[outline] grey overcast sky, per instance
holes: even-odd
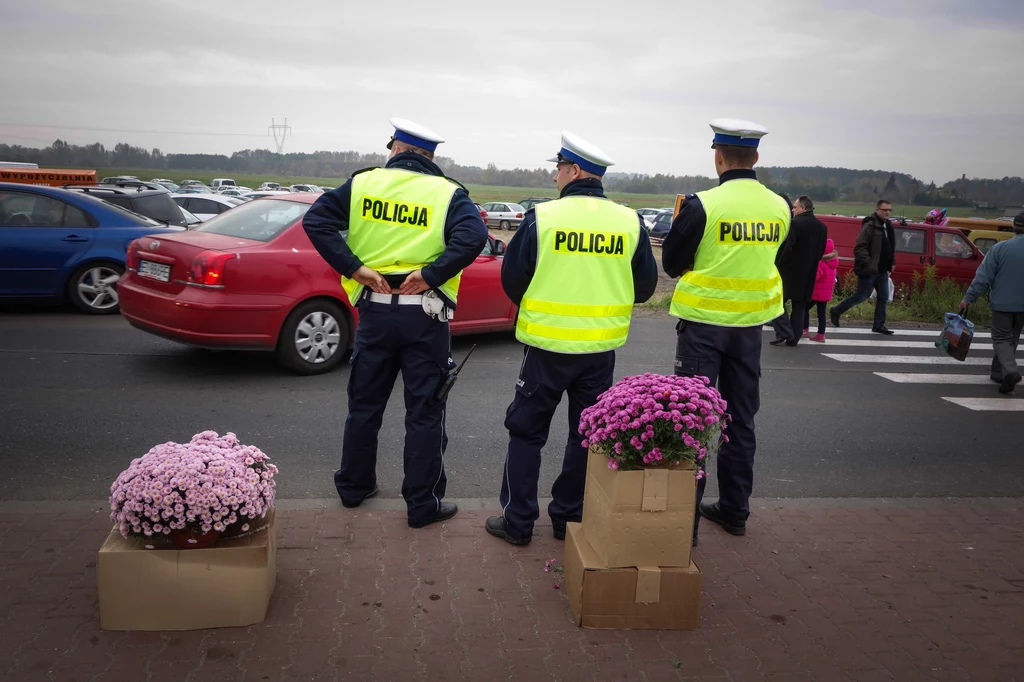
[[[535,2],[342,0],[192,2],[85,0],[0,0],[0,93],[0,142],[45,147],[58,137],[77,144],[126,142],[171,153],[225,153],[248,148],[273,148],[266,131],[272,117],[293,126],[285,151],[381,151],[391,132],[386,120],[394,115],[413,119],[447,138],[439,152],[463,164],[537,168],[558,149],[560,130],[569,129],[604,149],[617,163],[613,171],[713,175],[708,119],[720,116],[748,118],[770,128],[761,150],[762,165],[814,165],[890,169],[941,182],[959,177],[1003,177],[1023,174],[1024,0],[776,0]]]

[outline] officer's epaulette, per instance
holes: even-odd
[[[351,177],[354,177],[359,174],[369,171],[374,170],[380,168],[378,167],[371,166],[366,168],[360,169],[352,173]]]

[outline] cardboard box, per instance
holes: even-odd
[[[692,562],[685,568],[634,567],[630,568],[605,568],[596,553],[586,540],[579,523],[568,523],[564,571],[565,585],[574,618],[584,628],[615,629],[663,629],[694,630],[698,627],[701,585],[701,572]]]
[[[184,550],[170,549],[144,549],[149,539],[133,537],[126,539],[114,528],[98,553],[97,569],[101,628],[111,630],[187,630],[222,627],[246,626],[264,621],[276,581],[276,551],[274,510],[270,511],[267,528],[246,536],[219,541],[209,548]]]
[[[651,469],[632,471],[610,470],[604,455],[591,450],[589,456],[583,510],[583,532],[604,565],[611,568],[635,566],[689,567],[696,499],[695,469]]]

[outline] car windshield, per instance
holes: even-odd
[[[266,242],[274,238],[289,226],[301,219],[311,206],[307,204],[284,200],[269,200],[245,203],[215,217],[198,227],[195,231],[211,233]]]
[[[517,212],[522,212],[526,210],[524,207],[519,204],[515,203],[511,203],[513,204],[508,204],[509,207],[512,211]]]

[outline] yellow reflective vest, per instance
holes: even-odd
[[[367,266],[385,275],[408,273],[429,265],[445,250],[444,228],[450,203],[458,186],[446,178],[397,169],[381,168],[357,174],[352,179],[347,243],[354,254]],[[341,282],[352,304],[356,304],[365,286],[342,275]],[[456,300],[461,274],[441,285],[440,289],[454,304]]]
[[[759,326],[779,316],[783,310],[782,282],[775,265],[776,253],[788,234],[791,214],[786,201],[754,179],[735,179],[698,194],[707,216],[703,237],[698,247],[693,268],[681,277],[674,291],[670,312],[674,317],[723,326]]]
[[[636,213],[607,199],[585,196],[571,196],[536,205],[537,253],[535,273],[520,304],[516,336],[524,344],[560,353],[594,353],[621,347],[627,339],[634,299],[634,288],[631,262],[638,243],[639,222]]]

